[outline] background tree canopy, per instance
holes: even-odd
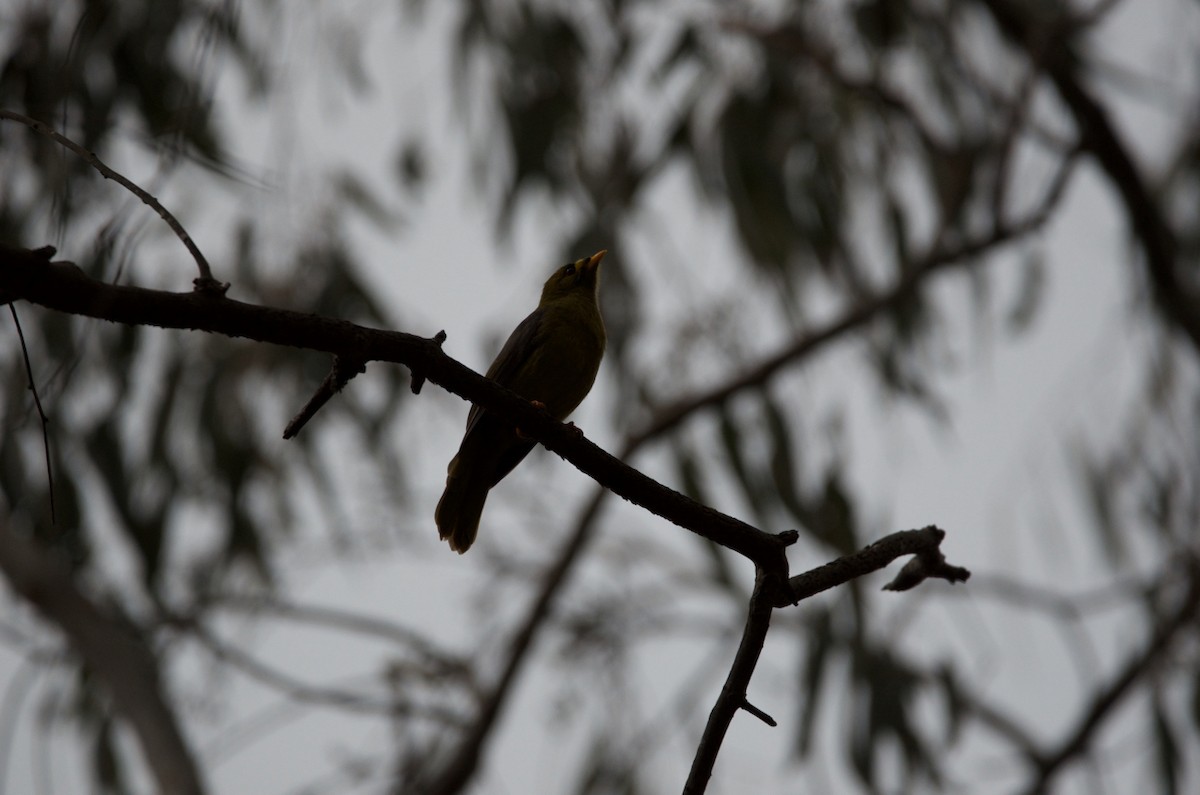
[[[948,530],[945,553],[976,573],[966,588],[931,581],[906,594],[879,593],[874,575],[777,612],[749,695],[780,727],[738,714],[709,791],[1191,792],[1200,787],[1200,298],[1198,8],[1189,2],[970,0],[717,3],[539,0],[325,4],[174,0],[15,1],[0,5],[0,108],[32,117],[83,146],[151,192],[181,220],[235,299],[428,336],[447,330],[446,352],[481,371],[553,266],[606,247],[601,298],[610,344],[597,388],[574,418],[591,440],[664,483],[769,532],[797,529],[793,574],[854,551],[894,530],[935,524]],[[438,543],[431,515],[467,409],[434,386],[412,396],[408,370],[375,362],[290,442],[280,432],[329,371],[328,355],[204,334],[107,323],[14,301],[0,333],[0,567],[8,583],[0,629],[0,790],[138,792],[165,788],[174,772],[135,729],[154,725],[212,792],[490,792],[643,793],[679,790],[741,633],[755,576],[743,558],[618,500],[555,456],[537,452],[492,494],[477,547],[460,560]],[[0,244],[53,247],[95,279],[186,292],[196,270],[156,215],[75,154],[8,118],[0,119]],[[131,712],[120,677],[153,683],[154,703]],[[51,482],[23,349],[48,418]]]

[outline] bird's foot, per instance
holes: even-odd
[[[567,426],[570,431],[575,438],[582,438],[584,435],[583,430],[579,428],[572,422],[568,422]]]

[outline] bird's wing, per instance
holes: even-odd
[[[486,374],[488,378],[506,387],[510,386],[516,375],[529,359],[535,346],[535,340],[545,313],[540,307],[532,312],[515,328],[490,366]],[[478,405],[472,405],[469,415],[463,444],[477,424],[483,412]]]

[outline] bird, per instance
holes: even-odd
[[[488,378],[542,407],[559,422],[564,421],[588,394],[595,380],[606,347],[606,333],[599,306],[599,267],[607,249],[556,268],[544,284],[538,306],[513,331],[486,372]],[[440,537],[461,555],[473,545],[488,492],[531,451],[536,442],[522,435],[512,422],[473,405],[468,416],[464,435],[458,451],[448,465],[446,486],[434,514]]]

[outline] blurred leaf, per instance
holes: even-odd
[[[385,231],[394,228],[398,217],[396,213],[385,206],[363,180],[349,170],[340,169],[330,182],[335,186],[336,198],[344,202],[344,206],[355,210],[364,218],[374,223],[380,230]]]
[[[935,676],[936,683],[940,685],[945,705],[946,743],[951,746],[959,739],[966,711],[962,696],[954,668],[949,663],[938,667]]]
[[[416,139],[408,139],[401,147],[395,161],[394,168],[395,174],[401,185],[410,192],[415,193],[423,188],[428,178],[428,164],[425,150],[420,140]]]
[[[832,659],[833,641],[832,616],[826,608],[815,608],[805,621],[805,632],[797,635],[804,647],[799,678],[799,725],[796,743],[796,753],[801,758],[806,757],[811,749],[822,696],[825,690],[823,685],[827,668]]]
[[[702,471],[689,447],[681,440],[676,439],[673,448],[677,477],[681,493],[701,504],[710,505],[708,494],[703,485]],[[709,575],[714,585],[727,592],[740,595],[743,589],[733,576],[724,548],[706,539],[698,539],[711,564]]]
[[[1182,759],[1175,730],[1171,724],[1161,702],[1156,697],[1152,706],[1154,737],[1159,786],[1156,790],[1164,795],[1177,795],[1182,772],[1181,767]]]
[[[1010,332],[1017,334],[1028,331],[1041,306],[1046,281],[1044,255],[1040,248],[1034,248],[1029,251],[1023,260],[1023,265],[1019,280],[1020,290],[1008,313],[1007,326]]]
[[[693,455],[682,441],[676,440],[673,446],[677,475],[681,493],[702,504],[708,504],[706,491],[703,487],[701,473]]]
[[[940,778],[928,748],[919,733],[910,705],[918,694],[922,679],[919,674],[887,648],[867,646],[859,649],[853,658],[853,675],[858,685],[854,691],[854,698],[866,700],[865,716],[851,736],[851,758],[856,771],[867,785],[877,787],[875,759],[885,748],[885,742],[894,742],[902,752],[906,767],[907,778],[922,776],[936,784]]]
[[[1096,461],[1080,445],[1076,443],[1074,453],[1075,468],[1082,480],[1086,499],[1092,515],[1092,524],[1101,542],[1101,547],[1112,565],[1118,565],[1126,556],[1125,544],[1116,517],[1114,500],[1117,495],[1115,462],[1104,463]]]
[[[841,554],[849,554],[857,550],[860,545],[858,540],[854,505],[849,493],[843,488],[841,470],[832,464],[826,473],[823,496],[817,504],[812,518],[814,534]]]
[[[904,0],[858,0],[853,6],[853,19],[864,42],[872,50],[885,51],[902,35],[909,10]]]
[[[1147,465],[1146,482],[1141,495],[1141,508],[1148,524],[1169,539],[1177,526],[1178,506],[1185,497],[1180,493],[1183,489],[1182,476],[1169,464]]]
[[[617,751],[606,737],[597,736],[591,744],[589,754],[581,769],[581,775],[573,790],[580,795],[639,795],[642,791],[638,784],[636,768]]]
[[[766,516],[766,508],[758,478],[751,470],[742,452],[742,433],[728,406],[722,406],[718,412],[719,436],[726,463],[735,479],[741,488],[744,497],[759,523],[763,523]]]
[[[366,94],[372,87],[369,73],[364,63],[364,55],[366,48],[363,39],[367,29],[340,22],[335,24],[327,24],[325,37],[331,44],[331,48],[345,83],[353,91],[359,94]]]
[[[804,508],[802,499],[797,489],[799,475],[794,458],[800,447],[794,441],[785,415],[768,390],[764,389],[760,394],[771,452],[771,472],[774,485],[781,503],[797,522],[804,523],[807,512]]]
[[[568,166],[565,147],[578,133],[583,119],[579,72],[584,58],[583,42],[562,9],[524,5],[516,15],[516,19],[504,29],[505,47],[510,59],[500,84],[498,95],[514,167],[500,215],[501,230],[505,230],[521,189],[527,185],[539,183],[556,190],[565,188]]]
[[[1193,673],[1193,679],[1189,684],[1192,690],[1190,706],[1191,708],[1191,719],[1195,728],[1200,732],[1200,669]]]
[[[227,562],[232,563],[239,562],[248,564],[251,570],[263,584],[270,584],[274,581],[273,570],[263,537],[263,530],[241,506],[241,488],[235,488],[228,505],[227,516],[228,533],[224,550],[224,555]]]
[[[660,62],[656,66],[652,74],[652,79],[660,83],[670,77],[671,73],[676,69],[701,55],[702,49],[695,25],[685,23],[676,31],[674,44]]]
[[[92,763],[96,778],[103,792],[115,795],[129,791],[124,783],[119,755],[115,749],[111,719],[103,717],[93,739],[93,752]]]
[[[780,110],[775,106],[783,101],[772,83],[766,82],[762,86],[735,96],[725,107],[719,120],[721,135],[722,186],[728,197],[740,239],[755,263],[778,275],[786,273],[794,245],[800,241],[800,231],[795,225],[791,214],[785,164],[785,151],[772,144],[771,128],[778,125],[768,120]]]
[[[893,242],[893,252],[897,263],[908,263],[912,261],[911,246],[909,239],[909,228],[910,224],[904,209],[904,202],[889,188],[885,193],[886,207],[886,215],[891,238]]]
[[[960,228],[970,192],[977,181],[975,173],[978,163],[978,153],[974,147],[966,144],[949,150],[943,149],[934,149],[929,152],[930,181],[935,190],[941,212],[940,223],[951,229]]]

